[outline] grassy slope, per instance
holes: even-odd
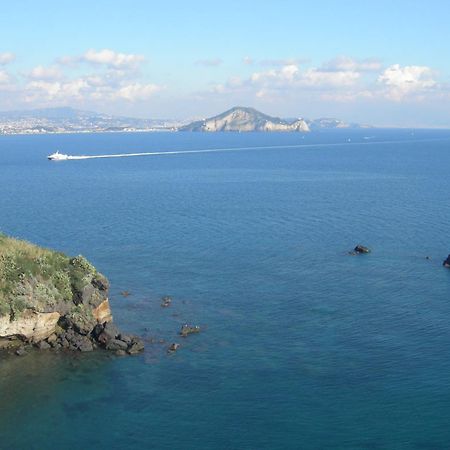
[[[27,242],[8,237],[0,233],[0,316],[9,314],[12,320],[16,319],[24,309],[31,309],[42,312],[51,310],[55,307],[67,304],[67,308],[72,309],[77,305],[76,296],[87,284],[91,283],[93,279],[102,277],[90,263],[82,256],[70,258],[62,253],[42,248]]]

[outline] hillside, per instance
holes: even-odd
[[[169,120],[155,119],[144,119],[121,116],[117,116],[76,109],[68,107],[51,108],[10,111],[0,111],[0,134],[30,134],[53,133],[93,132],[124,131],[150,131],[169,130],[174,128],[179,123]]]

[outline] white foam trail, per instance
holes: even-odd
[[[447,138],[429,138],[431,139],[413,140],[402,140],[359,142],[326,143],[308,144],[283,145],[269,146],[237,147],[210,149],[185,150],[131,153],[115,154],[93,155],[82,155],[78,156],[74,155],[70,155],[66,158],[69,160],[84,160],[89,159],[112,158],[137,157],[140,156],[158,156],[186,154],[225,152],[239,151],[258,150],[280,149],[305,148],[333,147],[346,146],[353,146],[358,145],[362,146],[375,145],[381,145],[403,143],[411,143],[437,141],[444,141],[449,139]]]

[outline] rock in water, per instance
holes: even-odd
[[[450,253],[447,258],[446,259],[445,261],[444,259],[443,266],[449,268],[450,268]]]
[[[161,300],[161,307],[169,307],[171,305],[172,299],[170,296],[163,296]]]
[[[121,333],[113,323],[108,298],[109,283],[107,279],[91,264],[82,256],[71,258],[61,253],[42,248],[23,241],[16,240],[0,234],[0,348],[15,348],[19,345],[33,345],[40,349],[58,348],[86,352],[98,347],[109,348],[114,351],[121,350],[134,353],[143,349],[143,343],[139,338],[129,339],[120,339]]]
[[[371,252],[371,250],[369,248],[359,244],[354,248],[354,252],[358,254],[366,254]]]
[[[180,346],[180,344],[176,343],[172,343],[169,347],[167,351],[169,353],[173,353],[177,351]]]
[[[198,326],[191,326],[187,324],[185,324],[181,327],[180,334],[182,337],[186,337],[191,334],[199,333],[200,331],[200,327]]]

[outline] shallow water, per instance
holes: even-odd
[[[110,278],[112,310],[120,327],[144,336],[148,342],[145,354],[122,359],[101,354],[64,356],[42,353],[0,361],[0,449],[80,448],[235,449],[445,449],[450,441],[447,417],[450,413],[450,272],[440,266],[449,251],[450,131],[370,130],[348,131],[307,134],[236,134],[156,133],[0,137],[0,229],[9,234],[73,254],[82,253]],[[45,157],[57,149],[72,155],[252,147],[276,146],[270,149],[49,163]],[[199,324],[204,331],[185,340],[176,336],[183,322]],[[371,255],[351,257],[346,252],[360,242],[373,248]],[[167,344],[177,341],[183,345],[175,355],[166,355]],[[172,295],[172,307],[160,308],[160,296]],[[296,148],[290,146],[319,144],[324,146]],[[126,299],[119,294],[125,289],[132,293]]]

